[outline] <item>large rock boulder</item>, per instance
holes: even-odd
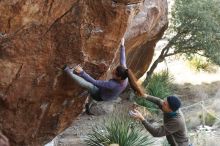
[[[71,0],[59,1],[49,0],[43,1],[21,0],[0,0],[0,7],[0,94],[0,128],[10,140],[12,145],[32,145],[37,146],[46,143],[69,126],[76,117],[82,112],[87,94],[83,94],[83,89],[78,86],[73,82],[58,69],[65,64],[76,64],[80,63],[87,72],[97,79],[106,77],[108,70],[118,64],[118,50],[121,38],[125,35],[126,41],[126,50],[128,65],[136,74],[138,78],[145,72],[151,62],[156,42],[160,39],[168,25],[167,14],[167,0],[161,0]]]
[[[7,140],[7,136],[6,138],[0,131],[0,146],[10,146],[9,143],[8,138]]]

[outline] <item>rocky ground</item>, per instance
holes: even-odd
[[[119,111],[121,112],[122,108],[125,112],[129,111],[127,110],[132,104],[133,103],[129,101],[125,99],[126,100],[121,100],[121,98],[120,97],[117,101],[106,104],[107,103],[102,103],[103,110],[104,108],[106,112],[101,112],[103,113],[97,112],[97,109],[93,109],[93,113],[97,114],[95,115],[87,115],[86,113],[82,113],[73,123],[71,127],[67,129],[61,134],[56,137],[53,141],[53,146],[85,146],[85,144],[83,144],[83,140],[86,136],[87,134],[91,133],[93,127],[103,122],[103,119],[108,118],[112,113],[116,113]],[[108,111],[107,109],[108,107]]]
[[[172,70],[169,71],[174,75],[175,90],[175,94],[179,95],[183,102],[183,106],[182,110],[185,116],[191,139],[191,140],[194,145],[205,146],[211,145],[216,146],[220,143],[219,120],[217,118],[215,124],[215,130],[209,127],[201,128],[197,127],[202,124],[201,118],[199,118],[202,114],[202,107],[199,101],[204,101],[204,106],[206,110],[211,111],[218,118],[220,114],[220,109],[219,105],[220,101],[220,69],[217,68],[216,72],[212,73],[202,72],[195,72],[190,70],[184,62],[180,61],[171,61],[167,66],[172,66]],[[72,126],[56,137],[50,145],[57,146],[84,146],[83,140],[87,134],[91,132],[92,128],[96,125],[102,122],[104,118],[108,116],[112,111],[117,112],[121,109],[126,109],[133,103],[126,99],[129,97],[128,93],[122,95],[122,100],[119,100],[110,104],[104,105],[107,109],[111,109],[105,113],[101,113],[101,115],[95,116],[89,116],[83,113],[79,116],[77,120],[73,122]],[[158,140],[154,145],[162,145],[163,139],[155,139]],[[176,68],[173,67],[173,63],[175,64]],[[159,69],[164,68],[160,66]],[[207,111],[204,112],[207,113]]]

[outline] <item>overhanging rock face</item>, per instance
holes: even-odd
[[[0,5],[0,91],[0,128],[10,140],[11,145],[25,146],[26,145],[42,145],[46,143],[70,125],[75,118],[81,113],[86,99],[87,94],[58,69],[65,64],[81,64],[85,70],[95,78],[105,77],[109,68],[116,66],[118,63],[118,50],[121,38],[124,35],[126,39],[126,50],[128,66],[140,77],[145,72],[152,60],[155,44],[162,36],[168,24],[167,15],[167,0],[161,0],[123,0],[71,0],[59,1],[49,0],[43,1],[21,0],[1,0]]]

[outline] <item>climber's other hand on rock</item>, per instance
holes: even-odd
[[[74,69],[77,74],[78,72],[78,74],[82,72],[83,70],[81,66],[79,65],[77,65]]]

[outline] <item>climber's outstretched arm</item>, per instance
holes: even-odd
[[[126,57],[125,48],[124,41],[125,41],[123,37],[121,41],[120,52],[120,65],[121,65],[127,68],[126,61]]]

